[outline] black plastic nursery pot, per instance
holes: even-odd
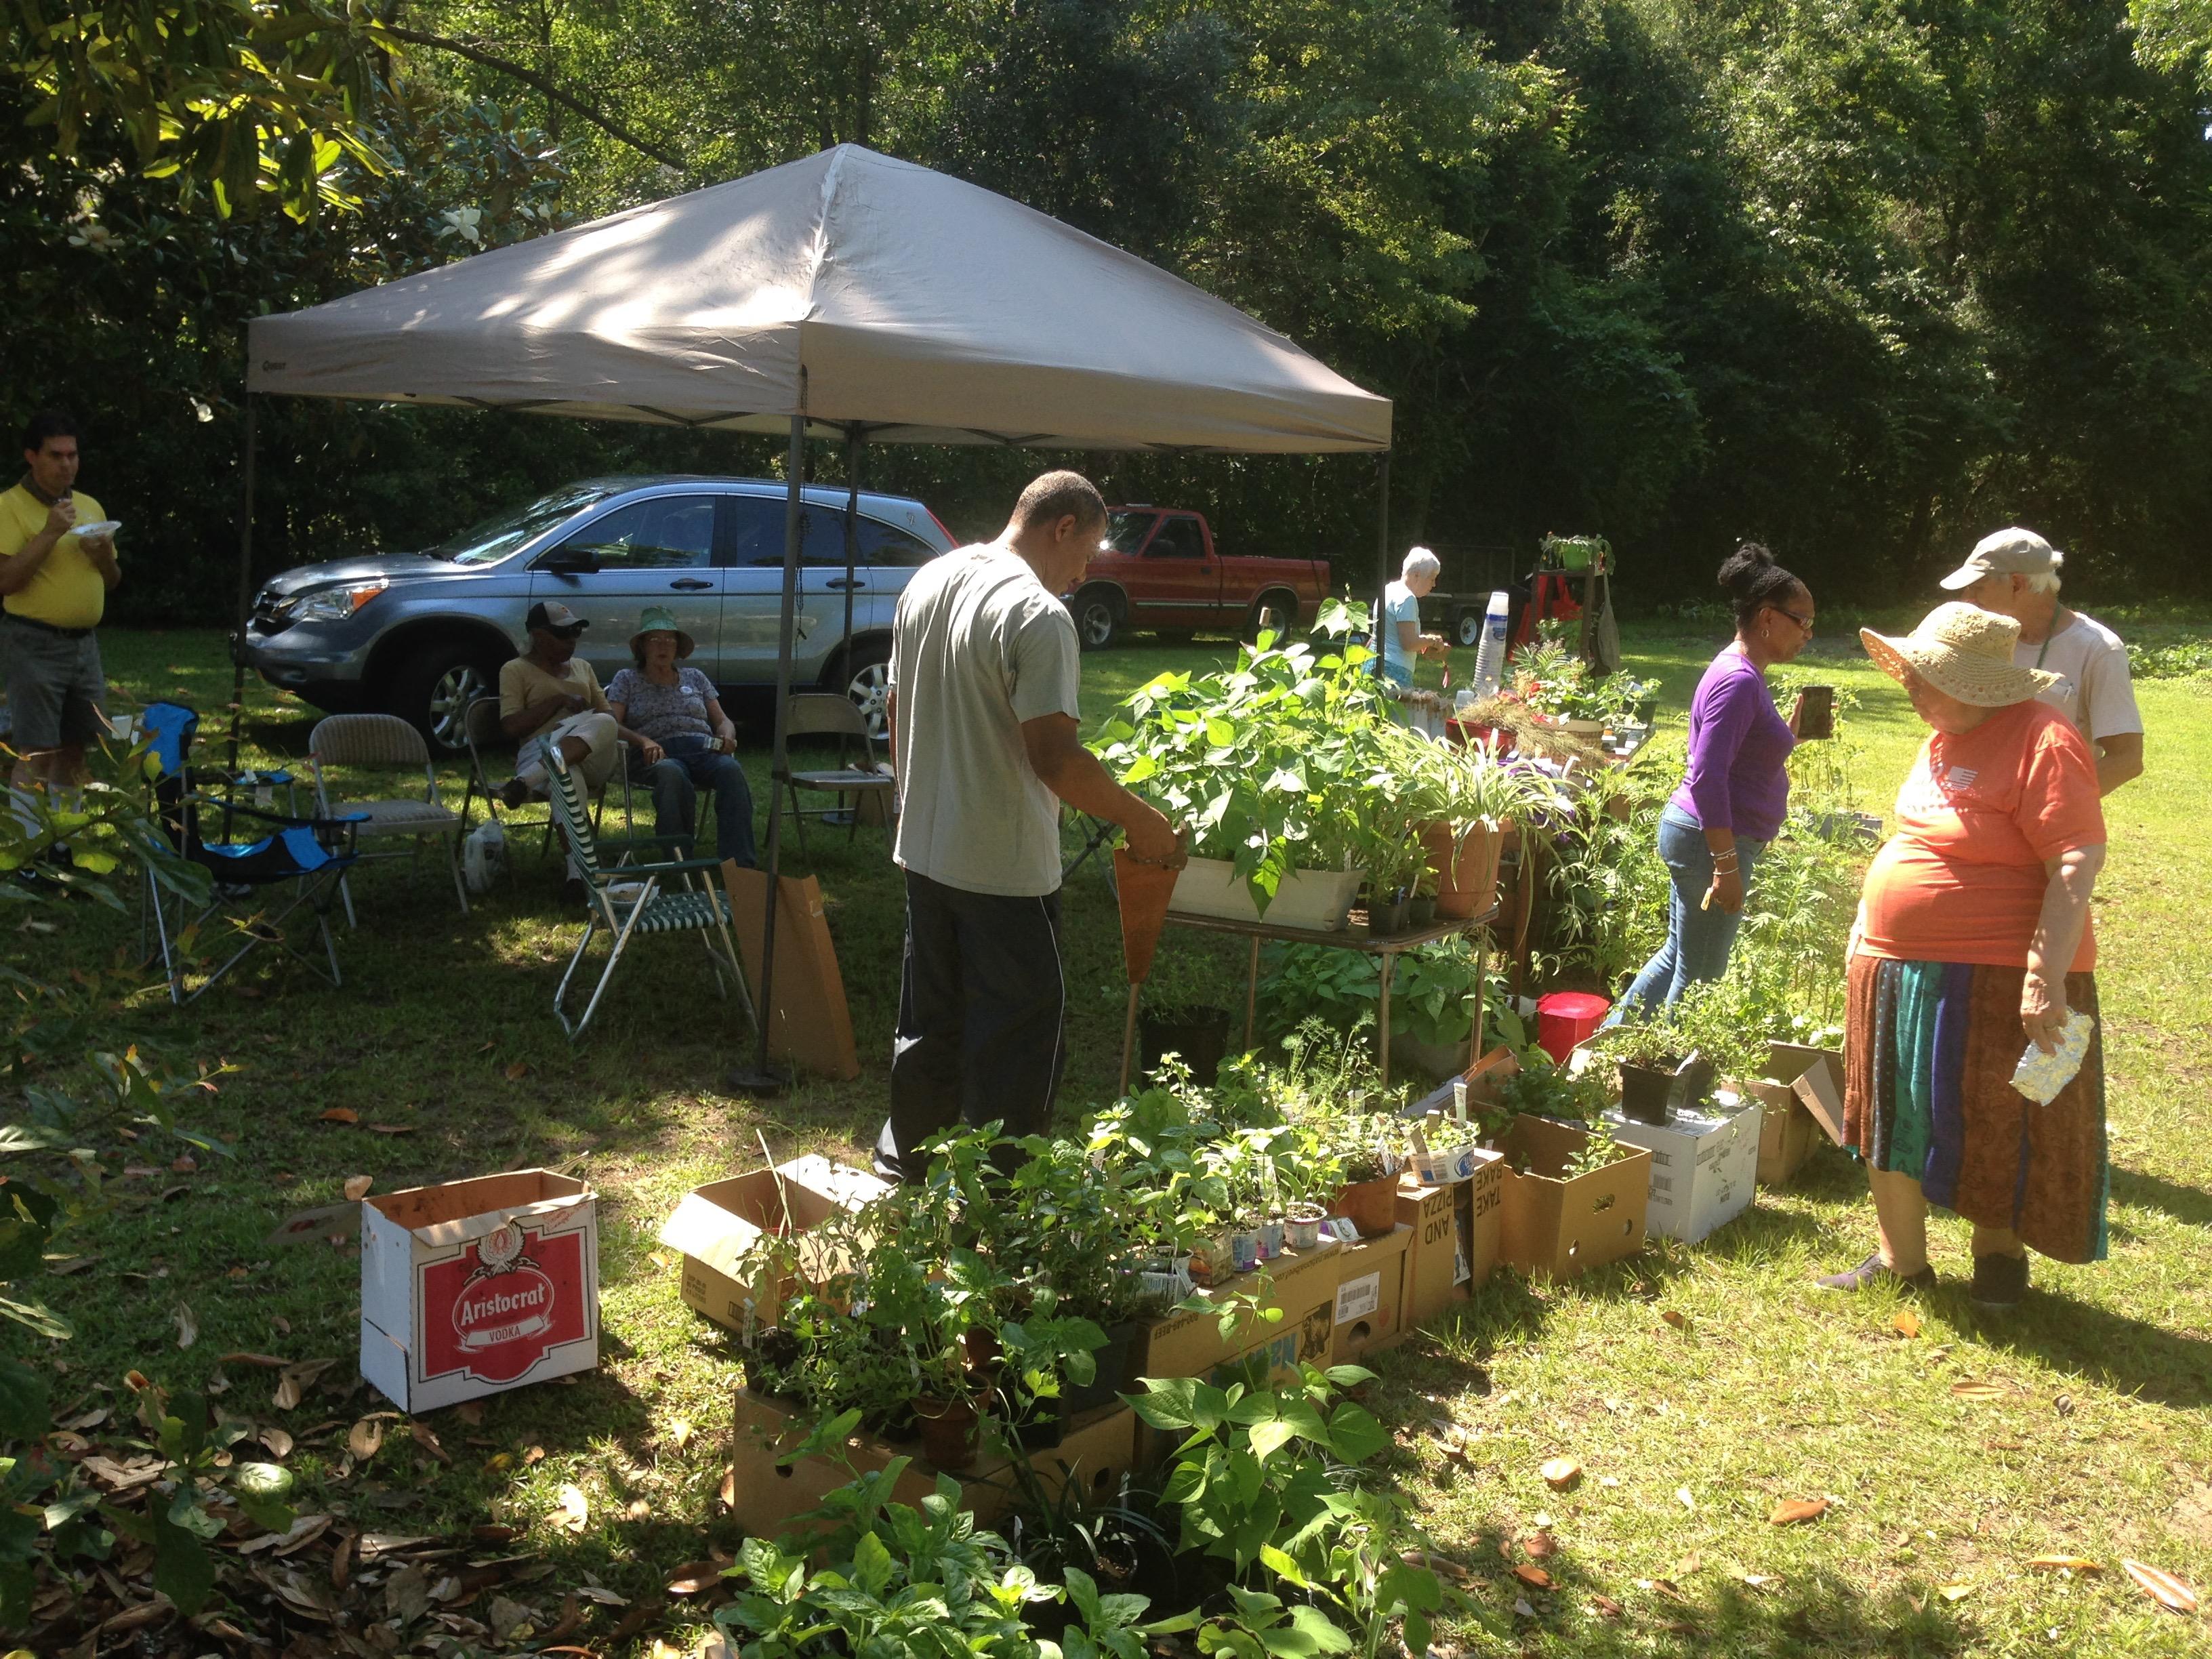
[[[1435,895],[1413,896],[1406,901],[1406,926],[1408,930],[1418,932],[1432,925],[1437,913],[1437,900]]]
[[[1139,1018],[1139,1069],[1149,1075],[1169,1053],[1179,1054],[1196,1084],[1212,1085],[1228,1047],[1231,1015],[1228,1009],[1197,1005],[1178,1008],[1142,1012]]]
[[[1378,938],[1394,937],[1406,931],[1408,904],[1403,896],[1389,899],[1370,897],[1368,905],[1368,930],[1370,937]]]
[[[1133,1320],[1106,1329],[1107,1343],[1092,1352],[1096,1370],[1092,1382],[1081,1388],[1068,1386],[1064,1392],[1061,1403],[1065,1414],[1072,1417],[1115,1402],[1127,1380],[1132,1346],[1139,1326]]]
[[[1622,1113],[1631,1120],[1656,1125],[1664,1125],[1669,1121],[1669,1100],[1676,1083],[1676,1073],[1673,1067],[1641,1066],[1624,1061],[1619,1063]]]

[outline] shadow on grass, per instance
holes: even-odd
[[[2191,1225],[2212,1228],[2212,1194],[2134,1171],[2114,1168],[2110,1174],[2110,1197],[2118,1204],[2160,1210],[2175,1219]]]
[[[1533,1595],[1520,1579],[1506,1579],[1505,1588],[1536,1608],[1537,1619],[1516,1619],[1525,1652],[1570,1651],[1581,1656],[1662,1652],[1730,1656],[1882,1655],[1887,1659],[1937,1659],[1965,1650],[1973,1633],[1936,1600],[1931,1589],[1895,1588],[1876,1597],[1832,1571],[1820,1570],[1792,1580],[1770,1580],[1756,1587],[1706,1569],[1684,1584],[1654,1580],[1650,1589],[1585,1572],[1569,1549],[1544,1560],[1554,1588]],[[1539,1627],[1559,1641],[1540,1646],[1527,1638]],[[1621,1610],[1609,1615],[1601,1596]]]
[[[2118,1314],[2104,1308],[2031,1290],[2029,1303],[2016,1315],[1978,1318],[1963,1304],[1960,1315],[1978,1323],[1977,1336],[1991,1348],[2032,1356],[2053,1367],[2116,1391],[2177,1408],[2197,1410],[2212,1404],[2212,1341]]]

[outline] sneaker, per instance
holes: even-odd
[[[1975,1306],[1990,1310],[2009,1310],[2018,1307],[2027,1286],[2029,1273],[2027,1257],[1994,1254],[1975,1255],[1970,1297]]]
[[[1884,1282],[1900,1291],[1920,1292],[1934,1288],[1938,1279],[1931,1264],[1911,1274],[1901,1274],[1883,1263],[1877,1250],[1855,1268],[1816,1279],[1818,1288],[1848,1292],[1863,1291]]]

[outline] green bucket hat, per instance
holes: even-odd
[[[677,640],[678,659],[686,659],[692,655],[696,648],[694,639],[679,627],[672,612],[664,606],[648,606],[641,612],[638,630],[629,637],[629,644],[634,656],[641,661],[643,657],[643,640],[647,635],[656,632],[673,633]]]

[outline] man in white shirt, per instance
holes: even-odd
[[[2061,678],[2039,699],[2057,708],[2088,738],[2097,757],[2100,793],[2106,795],[2145,770],[2143,725],[2131,689],[2125,646],[2111,629],[2058,600],[2063,555],[2033,531],[2012,526],[1984,538],[1961,568],[1943,578],[1940,586],[1981,609],[2012,617],[2021,623],[2015,664],[2057,673]]]
[[[897,605],[890,669],[891,738],[902,799],[894,856],[905,872],[908,927],[890,1081],[890,1110],[878,1142],[876,1166],[887,1178],[920,1180],[927,1163],[916,1149],[958,1121],[976,1127],[998,1119],[1011,1137],[1044,1133],[1064,1061],[1065,992],[1058,944],[1060,802],[1123,828],[1131,853],[1150,862],[1178,866],[1185,858],[1176,831],[1158,811],[1118,784],[1079,739],[1078,635],[1059,595],[1078,584],[1107,526],[1106,506],[1096,488],[1078,473],[1055,471],[1030,483],[997,540],[954,550],[930,562],[907,584]]]

